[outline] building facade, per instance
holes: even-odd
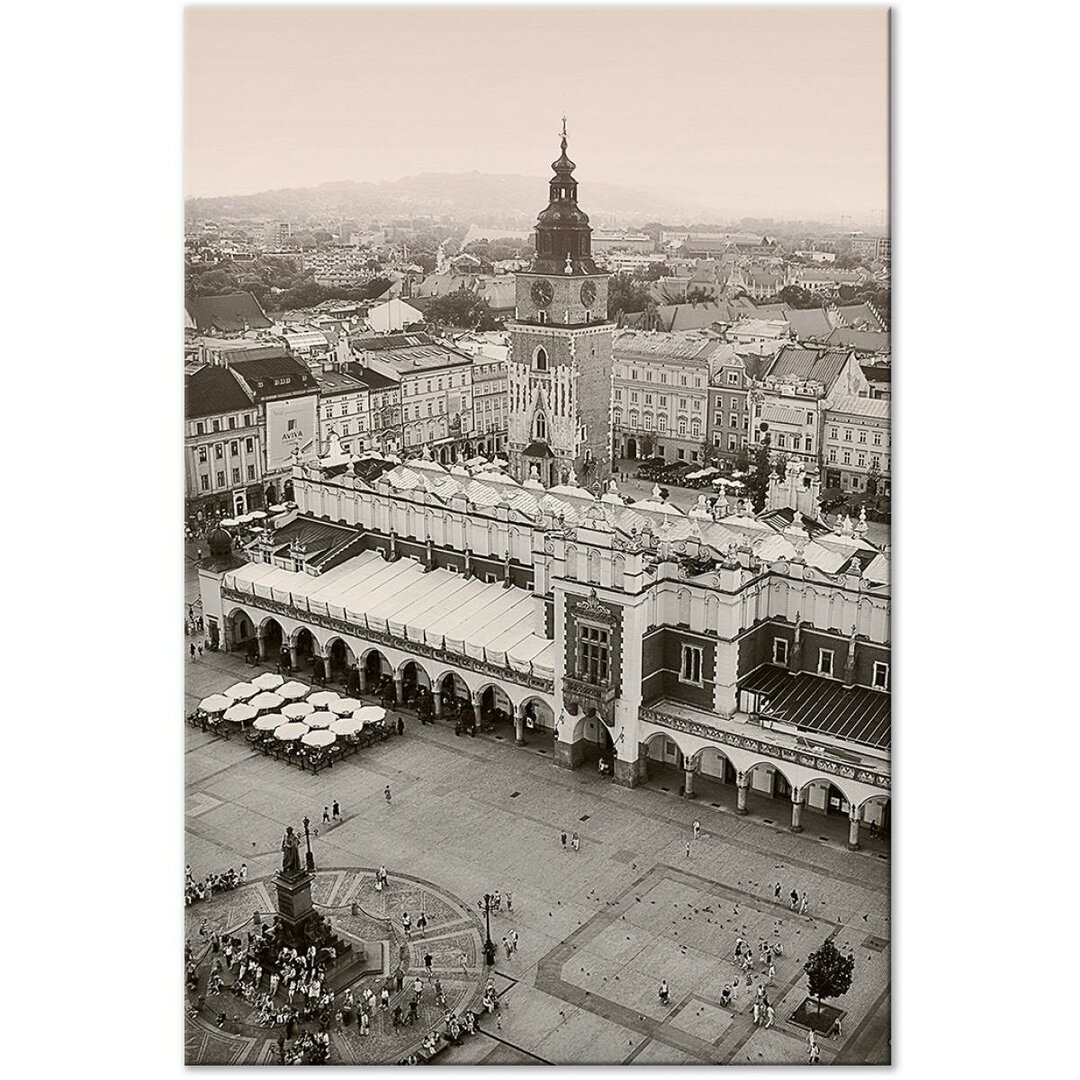
[[[761,362],[757,357],[744,357],[729,349],[713,364],[709,387],[709,424],[708,435],[711,445],[726,458],[730,459],[742,448],[748,447],[750,415],[748,397],[753,380],[759,374]]]
[[[887,399],[841,395],[835,395],[825,402],[823,455],[826,487],[840,489],[846,492],[866,492],[869,477],[877,477],[877,494],[889,496],[891,488],[890,465],[890,403]]]
[[[538,482],[456,476],[432,461],[412,461],[375,474],[315,462],[296,466],[293,478],[299,512],[272,518],[270,531],[246,550],[247,563],[236,568],[213,541],[214,556],[199,571],[208,634],[216,646],[271,658],[284,648],[299,668],[320,658],[335,678],[366,691],[382,686],[404,702],[418,684],[462,699],[482,715],[500,714],[517,741],[550,748],[553,763],[569,770],[604,757],[611,766],[609,781],[633,788],[655,772],[670,771],[688,799],[727,786],[739,813],[761,813],[802,831],[807,813],[842,814],[849,823],[849,844],[857,847],[863,822],[887,826],[891,786],[889,577],[887,557],[851,529],[832,532],[807,511],[816,505],[815,480],[794,463],[770,486],[768,511],[757,519],[700,507],[685,517],[626,507],[615,489],[599,500],[571,485],[549,493]]]
[[[340,370],[322,369],[312,371],[319,388],[319,410],[320,454],[327,454],[331,433],[338,437],[341,450],[346,453],[358,453],[368,448],[371,431],[371,393],[367,383]]]
[[[516,301],[514,319],[508,323],[512,348],[508,365],[509,410],[507,447],[513,475],[521,481],[534,473],[548,487],[574,474],[596,482],[610,475],[611,445],[612,324],[607,321],[608,275],[598,268],[592,258],[589,218],[577,205],[577,182],[573,176],[574,163],[568,158],[564,124],[560,157],[553,163],[548,206],[539,214],[535,233],[536,253],[527,270],[515,274]]]
[[[711,358],[722,348],[719,340],[696,334],[675,335],[652,331],[620,331],[615,338],[612,401],[612,419],[617,451],[624,458],[659,456],[672,461],[697,462],[701,460],[703,444],[707,434]]]

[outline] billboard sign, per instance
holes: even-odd
[[[286,468],[292,463],[295,450],[299,452],[300,460],[307,460],[314,456],[316,449],[316,427],[317,419],[315,394],[298,398],[266,402],[266,448],[268,472]]]

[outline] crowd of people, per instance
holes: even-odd
[[[210,873],[203,881],[195,882],[190,865],[185,868],[185,905],[189,906],[197,902],[211,900],[216,893],[233,890],[245,883],[247,876],[247,863],[242,863],[239,871],[231,867],[223,873]]]

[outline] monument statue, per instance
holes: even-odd
[[[282,872],[286,874],[298,874],[302,872],[301,868],[299,848],[299,837],[289,825],[282,840],[281,849],[283,853],[282,866]]]

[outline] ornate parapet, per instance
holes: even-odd
[[[230,587],[222,586],[220,596],[251,606],[344,634],[362,638],[373,643],[386,645],[414,655],[440,661],[550,694],[554,694],[554,680],[537,674],[533,671],[525,672],[443,648],[439,648],[385,631],[369,627],[366,623],[351,623],[287,603],[262,597]]]
[[[743,735],[699,721],[641,706],[639,713],[641,720],[663,727],[773,758],[798,764],[811,769],[849,779],[887,790],[891,790],[891,777],[886,774],[779,744],[758,736]]]

